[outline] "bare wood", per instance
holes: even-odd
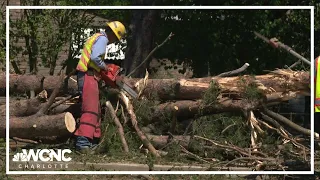
[[[124,121],[123,124],[124,125],[128,122],[127,118],[124,112],[124,109],[122,105],[120,105],[121,107],[121,114]]]
[[[68,112],[63,113],[56,115],[52,115],[50,116],[46,115],[39,117],[35,116],[19,117],[10,117],[9,127],[10,129],[9,133],[10,137],[15,137],[31,139],[35,137],[48,136],[60,136],[71,135],[71,133],[75,131],[75,127],[76,123],[74,118],[72,114]],[[6,130],[5,121],[0,121],[0,137],[4,139]]]
[[[37,98],[41,99],[45,99],[45,100],[48,98],[48,94],[46,90],[42,90],[37,96]]]
[[[79,95],[77,94],[73,94],[75,95],[69,95],[69,96],[64,98],[53,104],[50,108],[51,109],[53,109],[63,103]]]
[[[253,150],[253,151],[257,151],[258,145],[257,147],[258,136],[258,132],[261,133],[264,131],[259,127],[258,122],[254,115],[252,111],[249,111],[244,114],[248,117],[247,118],[249,123],[250,123],[251,129],[251,143]]]
[[[72,114],[68,112],[66,112],[64,116],[66,117],[64,119],[67,130],[72,133],[73,132],[76,130],[76,122]]]
[[[121,99],[125,106],[127,110],[129,115],[130,115],[130,120],[131,118],[132,125],[136,131],[144,146],[146,146],[153,155],[157,157],[160,157],[159,153],[157,151],[154,147],[150,142],[144,133],[140,129],[138,125],[137,119],[135,114],[133,110],[133,107],[128,97],[122,92],[121,92],[119,96],[120,100]]]
[[[107,101],[106,103],[106,107],[107,107],[112,118],[118,129],[118,133],[120,137],[123,147],[125,152],[128,153],[129,151],[129,150],[125,137],[123,128],[117,116],[116,115],[115,111],[113,107],[110,102],[111,101]]]
[[[245,63],[243,66],[235,70],[227,72],[222,73],[217,76],[218,77],[226,77],[238,74],[244,71],[249,67],[249,63]]]
[[[35,96],[35,94],[34,90],[31,90],[30,93],[30,98],[34,98]]]
[[[211,81],[215,82],[217,85],[221,94],[239,94],[243,93],[245,87],[249,84],[253,84],[257,85],[257,89],[266,96],[271,95],[278,92],[295,92],[299,94],[305,93],[306,94],[310,94],[310,90],[308,86],[310,81],[310,76],[307,72],[299,71],[295,71],[283,70],[281,69],[273,71],[268,74],[256,76],[255,77],[246,75],[237,77],[212,77],[204,78],[182,79],[177,80],[171,79],[149,79],[147,85],[144,90],[143,93],[144,96],[148,97],[156,92],[160,99],[165,100],[172,99],[181,100],[179,99],[189,100],[198,99],[202,98],[203,93],[208,90]],[[124,79],[133,87],[141,87],[135,83],[144,83],[135,79]],[[241,95],[236,97],[241,98]],[[139,91],[138,89],[135,90]]]

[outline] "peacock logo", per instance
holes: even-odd
[[[22,153],[16,153],[13,157],[12,161],[18,162],[21,161],[28,161],[27,156],[26,154]]]

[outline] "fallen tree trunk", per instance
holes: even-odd
[[[45,91],[40,92],[35,98],[19,100],[9,100],[9,115],[12,116],[20,117],[23,116],[28,116],[32,115],[37,112],[40,108],[39,108],[45,101],[47,97],[47,92]],[[1,116],[5,116],[6,114],[6,105],[1,105],[0,108],[0,114]]]
[[[31,139],[35,137],[48,136],[63,136],[71,134],[75,129],[76,123],[74,118],[72,114],[68,112],[59,114],[48,116],[47,115],[38,117],[34,116],[22,117],[10,117],[9,129],[10,127],[9,136],[12,137],[27,138]],[[6,133],[6,122],[4,116],[2,121],[0,121],[0,138],[4,138]]]
[[[50,94],[51,94],[59,82],[59,76],[50,76],[30,75],[26,75],[10,74],[9,81],[9,89],[10,93],[23,94],[32,90],[37,94],[43,90],[45,90]],[[69,79],[65,85],[61,88],[60,89],[60,93],[67,92],[71,94],[76,93],[77,89],[77,83],[70,79]],[[6,88],[6,78],[5,73],[1,73],[0,76],[0,96],[5,96]]]
[[[235,100],[228,98],[217,98],[216,101],[209,104],[208,105],[204,104],[203,100],[192,101],[190,100],[185,100],[173,102],[169,102],[161,104],[153,108],[153,112],[151,118],[153,122],[165,119],[166,118],[173,118],[169,115],[173,113],[179,119],[188,119],[201,116],[220,113],[225,112],[245,111],[252,110],[259,108],[261,104],[266,104],[285,101],[296,97],[297,93],[291,93],[284,94],[280,93],[274,93],[270,95],[267,95],[266,99],[260,99],[252,101],[245,99]]]
[[[9,113],[10,117],[22,117],[34,115],[36,113],[46,104],[42,102],[42,101],[36,98],[35,98],[30,99],[16,100],[10,101],[9,108]],[[79,103],[75,103],[77,104],[62,104],[52,109],[48,112],[49,115],[58,114],[65,112],[69,112],[73,114],[75,117],[79,117],[80,115],[81,104]],[[0,105],[0,116],[1,116],[5,117],[6,113],[6,105]]]
[[[32,115],[38,111],[40,105],[41,107],[42,103],[39,99],[35,98],[31,98],[33,99],[28,99],[20,100],[10,101],[9,106],[9,115],[12,116],[20,117],[23,116],[28,116]],[[0,108],[0,115],[5,117],[6,113],[6,105],[1,105]]]
[[[155,107],[153,112],[152,115],[152,122],[156,121],[160,121],[165,119],[167,118],[171,119],[170,115],[174,110],[175,112],[175,116],[179,119],[189,119],[198,116],[198,117],[211,114],[215,114],[225,112],[239,111],[245,109],[245,110],[254,109],[259,106],[257,102],[252,102],[252,103],[240,100],[222,99],[211,105],[204,105],[202,101],[200,100],[197,101],[185,100],[160,104],[159,106]]]
[[[192,100],[201,98],[203,94],[210,86],[210,81],[215,81],[221,93],[242,93],[249,84],[254,85],[265,95],[274,93],[275,92],[287,92],[292,91],[301,93],[310,94],[309,84],[310,82],[310,77],[309,72],[299,71],[292,71],[281,69],[279,69],[264,75],[253,76],[223,77],[212,77],[188,79],[182,79],[178,80],[172,79],[148,79],[146,87],[143,87],[143,81],[140,79],[132,78],[124,78],[128,83],[135,87],[136,91],[144,90],[142,94],[148,97],[157,93],[160,99],[165,100],[171,99],[184,100]],[[10,74],[10,92],[20,93],[24,93],[27,91],[33,90],[37,93],[44,89],[48,91],[49,93],[53,91],[59,80],[58,76],[45,76],[47,77],[32,75],[24,75]],[[77,83],[69,79],[66,89],[69,94],[75,93],[77,90]],[[5,74],[0,74],[0,95],[5,95]]]
[[[310,95],[310,90],[309,86],[310,82],[310,76],[309,72],[299,71],[292,71],[280,69],[271,72],[265,75],[251,76],[247,75],[243,76],[231,77],[212,77],[188,79],[182,79],[178,80],[172,79],[148,79],[147,84],[144,88],[142,80],[138,81],[135,79],[127,79],[125,80],[135,87],[137,91],[143,90],[143,95],[149,97],[156,92],[161,100],[175,99],[178,100],[184,99],[185,100],[197,99],[202,98],[203,93],[208,90],[210,86],[210,82],[215,82],[218,87],[220,93],[224,94],[237,93],[241,93],[245,92],[248,86],[253,86],[257,88],[261,93],[265,95],[269,95],[276,92],[298,92],[299,94]]]
[[[259,101],[250,101],[243,99],[235,100],[227,98],[217,98],[215,103],[210,103],[210,105],[205,105],[202,100],[193,101],[189,100],[185,100],[173,102],[164,103],[154,107],[150,107],[153,111],[152,116],[149,117],[153,122],[161,120],[165,118],[171,118],[170,113],[175,112],[176,119],[187,119],[199,116],[214,114],[224,112],[229,112],[245,110],[252,110],[258,108],[260,104],[266,103],[266,104],[285,101],[296,97],[297,93],[292,92],[285,94],[279,93],[275,93],[268,95],[266,100],[264,101],[260,99]],[[33,99],[23,100],[12,101],[10,104],[10,116],[27,116],[35,114],[45,104]],[[75,104],[62,104],[49,111],[49,114],[57,114],[65,112],[71,112],[75,118],[80,117],[81,111],[81,103]],[[5,116],[5,106],[0,106],[1,110],[1,115]],[[35,101],[33,105],[31,104]]]

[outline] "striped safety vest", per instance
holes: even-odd
[[[94,69],[98,72],[100,72],[100,68],[93,62],[90,59],[91,54],[92,50],[92,46],[99,36],[103,36],[105,34],[100,33],[96,33],[88,39],[84,45],[83,51],[82,51],[80,59],[76,68],[79,71],[86,72],[88,70],[88,66]]]
[[[314,85],[315,83],[315,100],[314,104],[315,108],[315,112],[320,112],[320,66],[319,59],[320,61],[320,56],[315,59],[315,77],[314,81],[315,79]]]

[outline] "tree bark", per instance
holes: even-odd
[[[33,99],[18,100],[14,101],[10,101],[9,106],[9,115],[12,116],[20,117],[25,116],[29,116],[35,114],[40,108],[41,105],[42,107],[42,101],[36,98],[31,98]],[[6,113],[6,105],[1,105],[0,108],[0,115],[5,117]]]
[[[48,136],[62,136],[69,135],[74,132],[76,127],[76,123],[74,118],[71,113],[67,112],[56,115],[47,116],[47,115],[39,117],[34,116],[22,117],[10,117],[9,128],[10,128],[9,135],[10,137],[14,137],[25,138],[31,139],[35,137]],[[4,116],[3,119],[0,123],[0,138],[4,138],[6,134],[6,122]]]
[[[134,10],[133,13],[131,22],[130,26],[132,33],[132,37],[128,41],[128,48],[126,54],[126,58],[124,62],[124,67],[127,75],[144,60],[152,49],[153,43],[154,29],[156,22],[157,10]],[[144,76],[147,67],[148,61],[144,65],[139,68],[136,72],[132,74],[132,77],[136,77],[140,78]],[[152,5],[156,0],[136,0],[132,4],[139,5]]]
[[[41,106],[43,102],[47,99],[47,93],[46,91],[42,91],[35,97],[30,99],[26,99],[18,100],[9,99],[9,111],[10,109],[9,115],[12,116],[16,116],[18,117],[23,116],[27,116],[31,115],[35,113],[39,110],[39,106]],[[6,104],[2,105],[0,105],[0,116],[6,116]]]
[[[9,113],[10,117],[22,117],[29,116],[33,115],[39,111],[45,104],[41,98],[31,98],[33,99],[14,100],[10,100],[9,107]],[[75,117],[79,117],[80,115],[81,106],[80,102],[75,104],[61,104],[58,106],[49,110],[48,114],[50,115],[63,113],[64,112],[68,112],[72,113]],[[5,117],[6,113],[6,105],[4,104],[5,105],[0,105],[0,116],[1,116]]]
[[[9,90],[11,94],[15,93],[16,94],[23,94],[32,90],[34,90],[36,94],[42,91],[42,90],[46,90],[50,95],[52,93],[59,81],[59,76],[46,76],[46,77],[38,75],[24,75],[10,74]],[[63,93],[67,93],[72,94],[77,92],[77,83],[69,79],[67,85],[68,83],[68,87],[63,86],[65,87],[60,88],[60,94]],[[0,76],[0,96],[5,96],[6,90],[6,78],[5,73],[1,73]]]
[[[163,120],[167,118],[171,118],[170,115],[171,112],[175,111],[175,115],[178,120],[183,120],[207,115],[220,113],[224,112],[228,112],[246,110],[254,109],[258,107],[259,102],[249,102],[240,100],[222,99],[214,104],[210,105],[204,105],[201,100],[195,101],[185,100],[173,102],[164,103],[159,105],[155,107],[151,117],[152,122],[159,121]],[[178,106],[178,110],[174,109]]]
[[[204,78],[182,79],[178,80],[172,79],[149,79],[147,85],[144,89],[143,94],[148,97],[152,95],[156,92],[161,100],[176,99],[182,100],[180,99],[188,100],[197,99],[201,98],[203,94],[209,87],[211,81],[216,82],[221,93],[228,94],[234,94],[244,92],[245,88],[251,85],[256,86],[259,91],[266,95],[271,94],[275,92],[284,92],[286,93],[294,91],[298,92],[300,94],[310,95],[310,90],[309,86],[310,82],[310,76],[309,72],[299,71],[292,71],[280,69],[264,75],[258,75],[254,77],[246,75],[245,76],[229,77],[208,77]],[[131,86],[141,87],[143,82],[136,79],[125,79]],[[140,89],[135,87],[136,91],[140,91]]]
[[[219,113],[224,112],[231,112],[245,110],[252,110],[260,107],[263,103],[267,104],[279,102],[286,101],[295,97],[297,93],[289,93],[285,95],[281,93],[274,93],[270,95],[267,95],[267,99],[256,101],[250,101],[243,99],[234,100],[227,98],[217,98],[217,101],[211,104],[207,105],[203,104],[203,100],[198,100],[194,101],[190,100],[184,100],[172,102],[166,102],[154,107],[150,107],[153,111],[149,119],[153,122],[162,120],[165,118],[171,118],[170,114],[174,111],[177,120],[182,120],[192,118],[197,116],[201,116]],[[32,99],[28,100],[12,101],[10,104],[10,115],[21,116],[26,116],[34,114],[38,112],[38,111],[44,104]],[[56,114],[64,112],[69,112],[73,114],[76,118],[80,117],[81,111],[81,103],[67,105],[69,104],[62,104],[49,111],[49,114]],[[5,105],[1,105],[0,108],[4,108],[0,111],[1,115],[5,116]],[[30,106],[34,100],[36,105]]]
[[[292,71],[280,69],[264,75],[259,75],[254,77],[250,76],[228,77],[212,77],[188,79],[182,79],[178,80],[172,79],[149,79],[146,86],[144,89],[142,94],[149,97],[157,93],[161,100],[192,100],[202,98],[203,93],[208,90],[210,81],[215,81],[218,86],[220,93],[228,96],[231,94],[237,98],[241,98],[236,94],[243,93],[245,87],[251,84],[255,85],[259,91],[266,95],[272,95],[275,93],[279,93],[283,96],[287,96],[287,94],[293,93],[306,95],[310,95],[310,90],[309,86],[310,82],[310,76],[308,72],[298,71]],[[58,76],[49,76],[45,77],[33,75],[22,75],[10,74],[10,92],[20,93],[24,93],[28,91],[33,90],[37,93],[44,89],[48,91],[48,93],[53,91],[58,81]],[[141,91],[142,83],[141,79],[135,78],[125,78],[124,80],[130,84],[137,91]],[[77,83],[69,79],[68,83],[67,92],[70,94],[77,92]],[[5,95],[5,89],[6,85],[5,80],[5,75],[4,73],[0,75],[0,95]],[[41,81],[43,77],[43,83]]]

